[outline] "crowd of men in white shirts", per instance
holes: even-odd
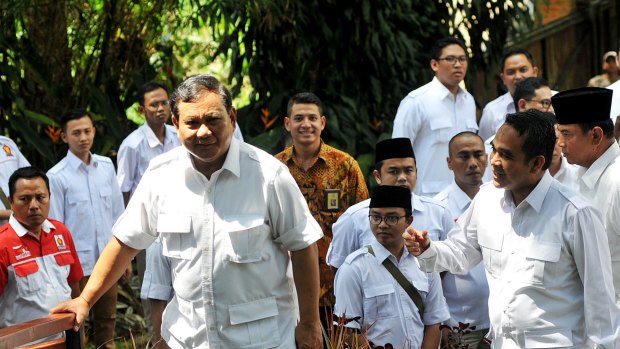
[[[463,42],[454,38],[443,38],[431,50],[430,66],[435,75],[432,81],[405,96],[395,116],[392,138],[376,143],[374,178],[379,185],[370,198],[348,208],[332,226],[333,236],[326,262],[335,269],[335,321],[353,331],[346,341],[398,348],[620,348],[620,149],[614,135],[614,120],[620,116],[620,83],[604,88],[589,87],[557,92],[540,76],[532,54],[523,49],[508,49],[502,58],[500,76],[508,91],[486,105],[478,125],[473,96],[462,87],[469,60]],[[89,314],[93,319],[95,345],[113,349],[117,280],[132,275],[130,260],[136,256],[148,320],[160,348],[235,348],[316,348],[323,347],[318,322],[318,271],[307,262],[316,257],[315,244],[322,234],[287,169],[267,154],[243,142],[229,91],[211,76],[201,75],[184,80],[170,98],[164,84],[146,83],[139,93],[140,110],[146,123],[128,136],[119,147],[116,170],[111,159],[90,153],[96,131],[91,115],[84,109],[71,110],[60,118],[62,140],[70,146],[66,157],[44,175],[34,170],[14,172],[31,166],[11,139],[0,136],[0,219],[3,224],[0,233],[0,328],[44,316],[49,312],[75,312],[77,328]],[[42,272],[52,281],[45,291],[68,301],[53,309],[48,296],[37,296]],[[41,305],[28,308],[15,307],[19,300]],[[31,223],[28,211],[44,218]],[[68,287],[51,287],[65,279]],[[174,126],[166,124],[172,112]],[[60,267],[45,267],[54,260]],[[42,238],[51,232],[53,240]],[[33,252],[38,243],[42,252]]]

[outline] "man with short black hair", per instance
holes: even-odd
[[[533,110],[508,115],[493,141],[493,153],[491,163],[493,170],[493,185],[483,186],[445,241],[431,241],[427,233],[409,229],[404,235],[409,252],[417,256],[423,271],[435,271],[466,272],[483,260],[489,285],[489,306],[492,348],[587,348],[594,347],[617,348],[620,331],[619,310],[614,303],[614,296],[610,256],[604,227],[598,211],[587,200],[551,177],[547,170],[556,142],[553,115]]]
[[[372,242],[349,255],[336,274],[335,287],[336,299],[335,314],[340,317],[346,317],[345,326],[362,333],[358,336],[348,336],[348,344],[370,341],[376,346],[399,348],[409,348],[436,349],[439,344],[439,324],[450,316],[442,294],[440,276],[436,273],[425,273],[420,270],[415,259],[404,247],[403,232],[413,222],[410,191],[405,187],[384,185],[375,188],[370,199],[367,223],[375,238]]]
[[[500,67],[501,68],[500,77],[502,81],[509,91],[490,102],[484,107],[480,121],[479,134],[485,141],[494,135],[503,123],[507,114],[518,111],[517,107],[513,100],[513,95],[518,82],[528,77],[534,77],[538,76],[538,69],[533,56],[528,50],[521,48],[509,48],[504,51]]]
[[[72,237],[67,227],[60,222],[48,217],[50,206],[49,182],[45,172],[33,167],[24,167],[15,171],[9,178],[9,199],[12,212],[8,223],[0,227],[0,329],[46,316],[57,303],[79,296],[79,281],[84,276]]]
[[[577,180],[579,192],[592,201],[595,207],[601,212],[607,235],[611,258],[615,291],[616,302],[620,307],[620,149],[613,135],[614,127],[612,120],[608,116],[613,91],[603,88],[588,87],[560,92],[552,98],[558,123],[559,143],[568,162],[581,166],[577,174]]]
[[[433,196],[449,185],[453,175],[438,159],[444,159],[448,153],[448,142],[453,135],[462,131],[470,131],[475,132],[478,128],[476,121],[475,103],[472,95],[460,86],[467,72],[468,62],[467,50],[462,41],[453,37],[447,37],[437,41],[431,50],[430,66],[435,75],[432,81],[408,94],[400,103],[394,122],[392,138],[405,137],[409,138],[414,151],[418,156],[418,182],[415,188],[415,193],[422,196]]]
[[[481,349],[490,347],[484,338],[490,328],[488,312],[488,298],[489,292],[483,264],[480,263],[469,272],[463,275],[447,273],[442,278],[442,287],[450,313],[450,319],[443,323],[449,328],[442,329],[442,348],[462,347],[467,344],[469,349]],[[454,179],[451,185],[433,198],[448,206],[455,222],[468,207],[475,195],[479,192],[488,159],[482,139],[473,132],[466,131],[453,136],[449,143],[449,155],[447,159],[448,168],[454,173]]]
[[[324,327],[331,323],[332,309],[335,301],[333,291],[334,274],[325,259],[329,245],[332,239],[332,224],[351,206],[368,198],[368,192],[363,174],[356,160],[350,155],[324,143],[321,136],[326,123],[326,118],[323,113],[321,100],[314,93],[302,92],[291,97],[287,106],[287,115],[284,119],[285,128],[292,136],[292,145],[274,156],[284,163],[297,183],[308,204],[310,211],[321,227],[324,235],[317,243],[319,254],[321,297],[319,301],[321,319]]]
[[[50,216],[64,222],[72,232],[85,276],[80,282],[80,288],[84,288],[93,270],[95,264],[111,237],[113,225],[124,210],[123,197],[117,181],[114,166],[110,158],[91,153],[96,130],[91,114],[83,109],[74,109],[62,115],[60,121],[62,139],[69,147],[66,157],[48,171],[51,195]],[[114,349],[114,332],[116,320],[116,308],[117,292],[116,279],[114,284],[102,291],[105,295],[92,308],[92,323],[94,331],[94,344],[99,347]],[[125,279],[131,275],[130,265],[125,271]]]

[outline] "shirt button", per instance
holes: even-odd
[[[210,331],[215,331],[215,327],[213,326],[211,326],[209,327]]]

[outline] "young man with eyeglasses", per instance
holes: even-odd
[[[366,222],[376,239],[347,257],[345,262],[337,272],[335,282],[336,303],[335,312],[340,318],[346,318],[346,327],[351,328],[354,334],[347,336],[348,344],[371,342],[376,346],[387,347],[389,342],[394,348],[412,348],[435,349],[439,346],[439,324],[450,316],[443,296],[440,277],[437,273],[425,273],[420,270],[416,260],[404,247],[403,233],[413,221],[410,190],[399,186],[379,186],[373,191],[369,206],[370,210]]]
[[[432,196],[438,193],[450,184],[453,176],[444,163],[435,160],[447,158],[448,152],[448,142],[454,134],[464,131],[476,132],[478,128],[476,121],[475,105],[473,97],[459,85],[465,77],[468,65],[468,60],[466,48],[462,41],[453,37],[447,37],[437,41],[431,51],[430,67],[436,75],[432,81],[408,94],[400,103],[394,122],[392,138],[405,137],[410,139],[414,152],[418,154],[417,160],[419,165],[418,184],[415,190],[416,195]]]
[[[517,107],[513,100],[513,96],[517,83],[525,78],[538,76],[538,70],[533,55],[528,50],[521,48],[510,48],[505,50],[502,59],[500,77],[508,92],[500,96],[487,104],[484,109],[480,121],[480,125],[478,134],[486,141],[495,134],[504,121],[507,114],[517,112]]]

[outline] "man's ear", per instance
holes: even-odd
[[[599,145],[604,139],[605,138],[604,135],[602,128],[598,126],[596,126],[591,130],[592,136],[592,141],[593,145]]]
[[[66,133],[63,130],[60,135],[61,135],[61,138],[64,143],[68,143],[68,141]]]
[[[233,128],[236,127],[237,113],[237,112],[236,108],[232,107],[229,113],[229,118],[230,116],[231,123],[233,126]]]
[[[517,105],[517,111],[524,110],[525,110],[525,106],[527,102],[525,99],[522,98],[518,100]]]
[[[448,155],[448,157],[446,157],[447,165],[450,170],[453,170],[451,164],[451,159]]]
[[[430,62],[430,66],[433,71],[433,72],[437,72],[439,68],[439,61],[435,60],[436,59],[431,59]]]
[[[174,115],[172,115],[171,119],[173,124],[178,131],[179,128],[179,123],[177,117]]]
[[[377,183],[377,184],[381,185],[381,179],[379,171],[375,169],[374,171],[373,169],[373,175]]]
[[[533,173],[537,172],[537,171],[541,170],[545,163],[545,157],[542,155],[538,155],[530,161],[530,172]],[[549,161],[551,160],[550,158]]]
[[[408,216],[405,218],[408,225],[411,225],[413,221],[413,215],[409,215],[411,216]]]
[[[289,133],[290,131],[290,119],[287,115],[284,119],[284,124],[285,128]]]

